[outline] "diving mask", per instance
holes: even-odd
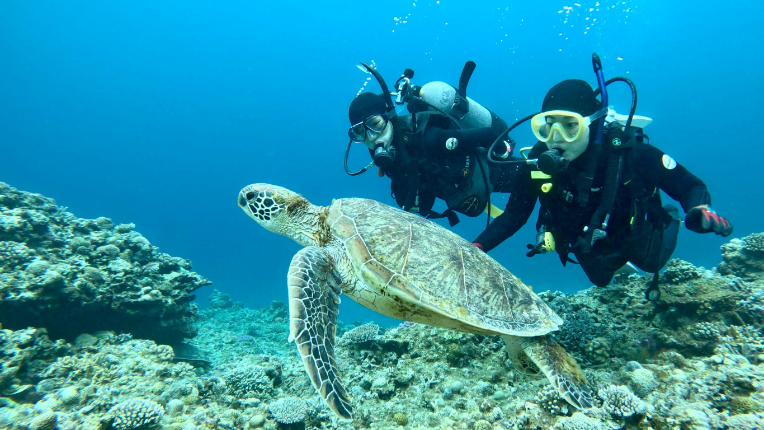
[[[575,112],[560,110],[555,110],[540,113],[531,118],[531,127],[534,134],[538,140],[545,143],[551,140],[563,140],[569,143],[578,140],[593,121],[607,114],[609,109],[605,108],[589,116],[585,117]]]
[[[395,115],[395,109],[384,114],[375,114],[371,115],[364,120],[351,126],[348,131],[348,135],[353,142],[364,142],[367,136],[367,130],[376,133],[380,133],[384,131],[391,117]]]

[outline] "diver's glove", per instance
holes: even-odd
[[[718,215],[707,205],[699,205],[687,212],[685,219],[685,226],[690,230],[699,233],[708,233],[713,232],[724,237],[731,235],[733,231],[733,227],[727,219]]]

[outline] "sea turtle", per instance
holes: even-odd
[[[352,408],[350,399],[341,381],[334,354],[339,297],[342,292],[361,305],[390,317],[470,333],[502,336],[514,366],[523,373],[534,374],[543,372],[562,397],[577,408],[592,408],[592,395],[581,370],[573,358],[547,334],[559,328],[563,321],[528,287],[492,258],[459,236],[431,221],[369,199],[351,198],[334,200],[328,207],[315,206],[299,194],[275,185],[257,183],[243,188],[238,195],[238,204],[246,214],[268,230],[291,238],[304,247],[292,259],[288,274],[290,325],[289,341],[295,341],[310,379],[330,408],[342,418],[351,418]]]

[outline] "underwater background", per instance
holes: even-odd
[[[116,224],[130,222],[163,252],[189,259],[213,285],[199,290],[201,308],[214,288],[256,309],[276,300],[286,301],[286,272],[298,244],[262,229],[242,214],[234,199],[243,185],[267,181],[304,194],[313,204],[328,205],[333,197],[369,197],[392,205],[388,181],[372,173],[349,178],[341,167],[348,126],[347,107],[360,89],[379,92],[377,84],[356,67],[359,61],[372,62],[391,86],[406,68],[413,68],[418,86],[436,79],[456,85],[465,60],[478,63],[469,87],[469,96],[510,123],[538,109],[547,90],[562,79],[579,78],[597,85],[591,66],[592,51],[601,55],[606,78],[625,75],[634,81],[640,93],[637,113],[655,119],[646,130],[652,142],[706,182],[713,197],[713,207],[735,225],[734,238],[761,231],[763,150],[759,108],[764,94],[761,46],[762,2],[566,1],[515,2],[497,1],[364,1],[272,2],[251,1],[205,2],[33,2],[5,1],[0,8],[0,180],[22,190],[44,194],[83,218],[111,217]],[[535,213],[526,227],[490,254],[537,291],[554,290],[573,293],[591,285],[579,267],[562,268],[556,255],[525,258],[525,245],[533,240]],[[723,238],[683,231],[674,256],[707,268],[717,264]],[[340,319],[385,321],[381,316],[343,299]],[[471,240],[485,227],[485,218],[463,219],[454,231]],[[611,102],[621,113],[628,111],[628,89],[612,85]],[[522,126],[511,134],[521,147],[534,143],[529,127]],[[351,168],[368,164],[367,152],[354,147]],[[502,209],[507,199],[494,194],[494,203]]]

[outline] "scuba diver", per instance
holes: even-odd
[[[458,89],[442,82],[432,82],[420,87],[411,85],[414,71],[408,68],[395,84],[396,93],[391,93],[379,73],[371,66],[361,63],[378,81],[383,91],[382,95],[365,92],[357,96],[349,106],[349,118],[351,126],[348,132],[350,139],[345,155],[345,171],[354,177],[377,165],[379,176],[391,177],[391,195],[402,209],[432,219],[446,217],[452,227],[459,221],[456,211],[474,218],[490,208],[490,192],[512,192],[521,165],[488,165],[486,154],[487,149],[506,128],[507,124],[497,115],[466,96],[466,87],[476,64],[467,62],[462,73]],[[347,160],[352,142],[364,143],[374,161],[356,173],[348,170]],[[513,142],[508,139],[501,141],[494,153],[498,159],[512,159]],[[447,204],[447,208],[442,214],[432,210],[437,197]],[[396,106],[406,103],[407,115],[396,115]],[[496,209],[491,215],[496,216],[501,212]]]
[[[728,236],[734,231],[729,221],[711,210],[711,197],[704,183],[671,157],[649,143],[643,129],[652,120],[634,115],[636,107],[636,89],[630,80],[620,77],[605,81],[599,57],[594,53],[593,63],[599,86],[596,91],[584,81],[573,79],[560,82],[549,90],[542,104],[542,112],[521,119],[506,132],[528,119],[538,142],[531,148],[524,148],[519,152],[530,150],[517,181],[517,189],[511,196],[503,214],[475,239],[474,244],[487,252],[517,232],[528,220],[538,199],[541,205],[537,225],[536,243],[529,246],[528,257],[556,250],[564,266],[568,262],[580,264],[590,280],[597,286],[606,286],[618,270],[629,263],[655,275],[645,294],[648,300],[658,300],[658,271],[662,269],[675,249],[681,220],[678,209],[673,205],[662,206],[660,189],[679,202],[686,213],[684,223],[690,231]],[[632,105],[629,115],[619,115],[608,106],[607,85],[617,81],[628,83],[632,91]],[[491,158],[491,163],[508,163]],[[569,257],[572,252],[578,261]]]

